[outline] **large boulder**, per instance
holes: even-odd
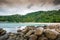
[[[42,35],[42,34],[44,30],[42,27],[38,27],[40,28],[36,28],[35,33],[35,35],[39,36]]]
[[[59,33],[53,29],[45,29],[45,32],[44,32],[47,38],[54,39],[56,38]]]

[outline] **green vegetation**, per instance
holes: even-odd
[[[60,10],[54,10],[52,11],[43,11],[33,12],[26,15],[17,15],[19,14],[8,16],[0,16],[0,22],[60,22]]]

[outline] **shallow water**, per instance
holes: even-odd
[[[0,23],[0,28],[2,28],[8,32],[16,32],[17,29],[26,27],[27,26],[44,26],[38,23]]]

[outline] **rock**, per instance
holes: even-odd
[[[38,40],[48,40],[48,38],[46,37],[39,37]]]
[[[56,31],[60,33],[60,29],[55,29]]]
[[[47,29],[59,29],[60,27],[60,25],[50,25],[45,28]]]
[[[29,27],[27,27],[21,31],[25,34],[29,31]]]
[[[34,26],[26,26],[29,27],[29,30],[33,30],[37,28]]]
[[[16,40],[16,34],[14,33],[9,33],[9,38],[6,40]]]
[[[26,28],[21,31],[25,34],[30,30],[32,30],[37,29],[33,26],[27,26]]]
[[[23,31],[19,29],[18,31],[17,29],[17,32],[21,32]]]
[[[0,31],[4,29],[0,28]]]
[[[27,32],[25,36],[29,36],[34,33],[34,30],[29,30],[31,31]]]
[[[59,33],[57,31],[50,29],[46,29],[44,33],[45,33],[46,37],[51,39],[55,39]]]
[[[60,35],[59,33],[56,39],[56,40],[60,40]]]
[[[35,30],[35,35],[39,35],[38,36],[42,35],[42,34],[44,30],[42,27],[40,27]]]
[[[24,33],[21,32],[17,32],[16,35],[23,36],[24,36]]]
[[[37,40],[37,36],[35,35],[30,35],[29,38],[29,40]]]
[[[1,28],[0,29],[0,36],[4,35],[5,33],[6,35],[6,31]]]
[[[55,29],[55,26],[53,25],[49,25],[45,28],[48,29]]]
[[[2,35],[6,34],[6,31],[4,29],[1,34]]]
[[[24,36],[24,32],[23,34],[22,30],[17,30],[17,34],[16,32],[17,35]]]
[[[22,36],[18,36],[17,35],[16,40],[24,40],[24,37]]]
[[[9,38],[8,34],[6,34],[2,36],[1,35],[0,40],[7,40]]]

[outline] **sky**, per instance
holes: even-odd
[[[4,16],[5,15],[12,15],[16,14],[25,15],[28,13],[38,11],[45,11],[52,10],[56,10],[60,9],[60,0],[0,0],[0,15]]]

